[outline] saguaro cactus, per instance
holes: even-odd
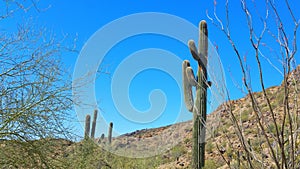
[[[96,110],[95,109],[94,113],[92,125],[91,134],[91,138],[95,138],[95,130],[96,126],[97,116],[98,111]]]
[[[90,115],[86,115],[85,128],[85,134],[84,138],[86,139],[89,138],[90,128]]]
[[[108,143],[110,144],[112,140],[112,134],[113,124],[111,121],[109,125],[108,138]]]
[[[103,132],[100,137],[101,140],[104,140],[105,136]]]
[[[101,144],[103,141],[105,137],[106,136],[102,133],[98,141],[98,144]]]
[[[205,138],[206,130],[205,126],[206,120],[206,109],[207,91],[207,87],[210,83],[207,82],[207,72],[206,68],[207,64],[208,48],[208,33],[206,21],[202,20],[199,25],[199,42],[198,51],[193,40],[190,40],[188,43],[190,51],[193,57],[198,63],[198,67],[197,78],[195,78],[192,68],[190,66],[190,62],[187,60],[184,61],[182,66],[183,76],[184,98],[187,109],[191,112],[193,112],[193,152],[192,150],[193,157],[192,164],[194,169],[200,169],[204,167],[205,161]],[[192,88],[194,85],[196,88],[196,97],[195,101],[194,101]]]

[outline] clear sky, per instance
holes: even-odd
[[[173,57],[175,56],[182,60],[187,59],[194,62],[185,43],[173,38],[153,33],[145,33],[126,38],[115,44],[104,57],[100,66],[107,74],[100,74],[95,82],[95,95],[101,115],[106,123],[114,122],[115,135],[133,131],[137,129],[149,128],[162,126],[191,119],[191,114],[184,108],[180,82],[176,81],[181,78],[181,66],[171,68],[177,72],[176,77],[161,70],[151,68],[151,63],[155,65],[161,63],[167,67],[172,66],[167,59],[160,59],[161,55]],[[188,1],[132,0],[109,0],[102,1],[92,0],[60,1],[44,1],[39,4],[39,8],[47,10],[39,12],[33,10],[25,14],[16,14],[13,20],[6,23],[4,27],[15,30],[15,23],[25,21],[29,18],[53,31],[58,37],[68,34],[68,38],[76,38],[77,50],[81,51],[95,33],[111,22],[126,16],[138,13],[151,12],[164,13],[179,17],[195,26],[203,19],[207,20],[211,47],[217,46],[220,59],[224,68],[226,83],[232,99],[242,98],[244,95],[236,85],[241,84],[242,78],[236,57],[225,36],[207,18],[206,11],[213,17],[214,2],[201,0]],[[231,33],[241,53],[246,58],[251,74],[253,91],[259,91],[257,68],[248,40],[249,36],[244,14],[241,10],[241,5],[234,0],[229,7],[231,23]],[[141,64],[149,63],[149,69],[138,71],[129,83],[120,79],[128,74],[126,65],[122,72],[120,66],[131,58],[138,57]],[[281,84],[282,77],[264,58],[262,63],[267,65],[265,69],[266,87]],[[69,69],[72,75],[78,61],[79,53],[63,55],[63,61]],[[77,121],[83,122],[87,112],[92,115],[93,107],[80,109]],[[217,12],[220,19],[224,20],[224,1],[217,1]],[[264,50],[265,54],[279,68],[280,61],[274,53]],[[146,112],[144,121],[136,122],[138,115],[132,114],[128,111]],[[97,136],[108,131],[104,123],[97,126]],[[259,2],[256,8],[250,7],[255,12],[264,13],[264,3]],[[157,117],[152,119],[146,114],[157,109],[163,112],[155,112]],[[149,27],[158,28],[162,25],[150,25],[158,18],[148,19]],[[283,18],[288,18],[289,14],[286,9],[280,9]],[[218,104],[210,95],[208,101],[209,106]],[[121,33],[125,29],[134,29],[135,25],[119,28]],[[293,1],[292,6],[297,11],[300,3]],[[180,32],[181,27],[173,27],[170,32]],[[218,66],[217,59],[209,64]],[[79,133],[83,133],[77,122]],[[266,42],[272,43],[269,38],[265,38]],[[101,50],[102,46],[98,45],[96,50]],[[154,53],[158,52],[157,56],[148,56]],[[124,88],[126,96],[121,96]],[[217,73],[219,79],[224,75]],[[281,2],[276,2],[278,6],[282,6]],[[98,44],[106,43],[106,39]],[[254,23],[261,24],[256,19]],[[195,71],[196,64],[192,63]],[[157,51],[154,49],[160,49],[164,51]],[[107,33],[106,38],[111,36]]]

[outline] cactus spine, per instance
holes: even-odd
[[[90,115],[86,115],[85,128],[85,134],[84,138],[87,139],[89,138],[90,128]]]
[[[192,152],[193,156],[192,163],[194,169],[200,169],[204,167],[205,161],[205,138],[206,130],[205,126],[206,120],[206,111],[207,89],[207,72],[206,68],[207,64],[208,48],[208,39],[207,37],[208,33],[206,21],[202,20],[199,25],[199,42],[198,51],[193,40],[189,40],[188,44],[190,51],[194,59],[198,62],[198,66],[197,79],[195,77],[189,61],[185,60],[182,65],[183,77],[184,98],[187,109],[191,112],[193,112],[193,148]],[[196,88],[196,98],[194,102],[192,88],[194,85]]]
[[[91,134],[91,138],[93,138],[94,140],[95,136],[95,130],[96,126],[97,116],[98,111],[96,110],[95,109],[94,113],[92,125]]]
[[[109,125],[108,138],[108,143],[111,144],[112,138],[112,136],[113,124],[111,121]]]

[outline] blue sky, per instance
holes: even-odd
[[[154,12],[165,13],[177,16],[197,26],[200,20],[207,19],[209,31],[209,38],[212,44],[218,46],[218,51],[226,76],[226,84],[232,99],[242,98],[245,95],[237,88],[236,83],[241,84],[242,78],[236,57],[226,38],[221,31],[209,22],[206,15],[206,10],[213,17],[213,9],[214,5],[213,1],[195,0],[190,2],[182,1],[165,1],[153,0],[149,1],[117,0],[104,1],[88,0],[87,1],[80,0],[76,1],[44,1],[39,4],[40,8],[48,10],[40,12],[33,10],[25,14],[16,14],[12,20],[8,21],[4,27],[15,31],[15,23],[25,21],[30,18],[39,25],[45,26],[48,30],[52,30],[58,37],[68,34],[70,38],[77,38],[77,49],[80,51],[95,32],[112,21],[128,15],[144,12]],[[178,113],[181,109],[183,99],[180,90],[181,86],[176,81],[173,77],[162,71],[155,69],[146,70],[138,73],[130,83],[128,98],[129,97],[133,107],[139,111],[146,112],[152,107],[148,97],[155,88],[161,90],[164,94],[158,94],[159,102],[168,101],[164,110],[157,119],[150,123],[135,123],[123,117],[114,104],[114,101],[111,95],[112,81],[115,72],[124,59],[136,52],[145,49],[162,49],[171,52],[183,60],[186,59],[193,61],[186,44],[180,42],[169,37],[153,34],[144,34],[128,38],[116,44],[106,55],[101,66],[110,75],[104,74],[100,74],[95,83],[95,90],[99,108],[104,120],[108,123],[113,120],[116,134],[121,134],[139,129],[157,127],[191,119],[191,114],[184,108],[183,116],[178,120],[177,117]],[[258,81],[257,67],[249,42],[247,41],[249,36],[244,14],[241,12],[240,4],[235,1],[230,3],[231,33],[241,53],[246,58],[251,74],[253,91],[261,91]],[[282,76],[277,71],[268,64],[267,60],[263,59],[263,64],[266,65],[265,69],[266,86],[271,86],[281,84]],[[64,54],[63,61],[69,69],[72,75],[79,54]],[[281,65],[277,57],[266,49],[263,53],[277,66]],[[219,17],[224,20],[224,1],[217,1],[217,12]],[[78,120],[82,122],[86,113],[92,114],[92,108],[88,108],[80,112],[76,112],[82,115]],[[98,137],[101,133],[106,133],[107,129],[105,124],[99,124],[97,130]],[[264,3],[259,2],[256,9],[262,14],[264,11]],[[289,15],[286,9],[281,9],[280,14],[287,19]],[[271,37],[266,37],[263,41],[273,44]],[[293,8],[300,5],[297,1],[292,3]],[[76,125],[80,133],[83,133],[77,122]],[[277,6],[282,6],[282,2],[278,2]],[[193,62],[192,65],[195,71],[196,66]],[[259,21],[253,20],[259,25]],[[251,4],[249,8],[254,9]],[[290,26],[288,23],[287,26],[288,30]],[[214,100],[209,97],[209,101]],[[299,16],[299,10],[296,14]],[[163,62],[158,59],[157,62]]]

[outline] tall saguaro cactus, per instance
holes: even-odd
[[[95,136],[95,131],[96,127],[97,115],[98,111],[96,110],[95,109],[94,113],[92,125],[91,134],[91,138],[93,138],[94,140]]]
[[[206,121],[206,113],[207,87],[209,83],[207,81],[207,72],[206,68],[207,64],[208,48],[208,33],[206,21],[202,20],[199,25],[199,38],[198,51],[193,40],[190,40],[188,43],[190,51],[193,57],[198,63],[197,79],[194,75],[193,70],[190,66],[190,62],[187,60],[184,61],[182,66],[183,76],[184,98],[186,106],[189,111],[193,113],[193,148],[192,152],[193,156],[192,164],[194,169],[200,169],[204,167],[205,161],[205,139],[206,129],[205,125]],[[192,88],[194,85],[196,88],[196,97],[195,101],[194,101]]]
[[[108,138],[108,143],[111,144],[112,138],[112,134],[113,124],[111,121],[109,125]]]
[[[86,115],[85,128],[85,134],[84,138],[87,139],[89,138],[90,128],[90,115]]]

